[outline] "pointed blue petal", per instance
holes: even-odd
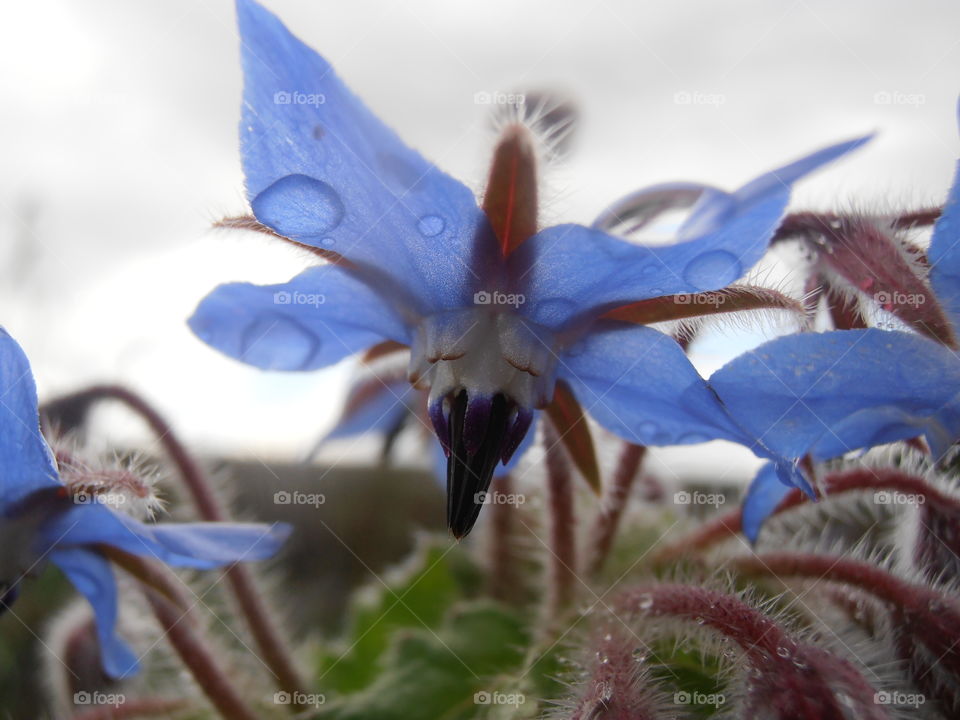
[[[495,474],[499,476],[508,473],[513,472],[523,457],[535,443],[541,411],[534,411],[533,418],[529,428],[526,434],[507,464],[496,469]]]
[[[241,127],[241,149],[249,199],[258,220],[279,232],[302,242],[331,249],[353,261],[376,267],[409,292],[417,311],[456,307],[470,301],[474,276],[470,266],[493,262],[496,246],[488,224],[470,190],[423,159],[374,116],[343,83],[326,60],[295,38],[275,16],[251,0],[237,2],[244,73],[244,100]],[[483,235],[488,242],[474,242]]]
[[[751,483],[742,504],[742,530],[751,543],[756,543],[762,525],[791,490],[792,486],[784,483],[779,476],[776,465],[772,462],[764,465]]]
[[[118,603],[116,583],[110,564],[93,550],[78,549],[58,549],[50,554],[51,561],[61,569],[78,591],[87,598],[94,611],[103,669],[110,678],[121,678],[136,674],[140,668],[137,659],[131,650],[116,634]]]
[[[100,544],[109,545],[133,554],[153,557],[173,566],[208,569],[239,561],[259,561],[273,556],[288,538],[291,531],[285,524],[221,523],[147,524],[111,510],[104,505],[77,505],[44,525],[43,532],[47,544],[62,548]]]
[[[415,412],[415,404],[422,399],[420,392],[414,389],[406,379],[383,381],[374,390],[374,394],[357,410],[341,420],[322,441],[351,437],[371,432],[389,432],[398,426],[405,417]]]
[[[564,328],[593,307],[607,309],[620,304],[663,295],[717,290],[737,280],[762,257],[787,207],[792,183],[828,162],[863,145],[870,138],[860,138],[826,148],[757,178],[732,194],[706,188],[688,219],[678,232],[679,243],[645,248],[619,240],[600,230],[574,225],[555,226],[539,232],[511,256],[510,273],[523,288],[526,301],[520,310],[533,321],[553,329]]]
[[[367,285],[335,265],[309,268],[286,284],[267,286],[237,283],[219,286],[203,300],[189,321],[190,327],[200,339],[228,356],[263,369],[282,370],[312,370],[329,365],[385,339],[408,343],[409,331],[390,304]]]
[[[651,328],[608,324],[600,327],[561,356],[559,375],[567,379],[584,409],[607,429],[634,443],[645,445],[693,444],[720,438],[743,442],[743,433],[733,423],[722,406],[673,339]]]
[[[928,253],[930,264],[930,280],[938,299],[947,311],[952,321],[955,333],[960,335],[960,162],[958,162],[953,182],[942,213],[935,224]],[[960,113],[960,103],[957,111]]]
[[[871,329],[802,334],[778,338],[736,358],[711,376],[710,383],[739,423],[762,440],[773,453],[795,459],[816,448],[818,455],[916,436],[924,431],[933,436],[956,438],[960,430],[960,410],[955,399],[960,389],[960,363],[950,350],[925,338],[907,333]]]
[[[37,392],[28,360],[19,345],[4,329],[0,328],[0,510],[39,488],[59,484],[59,475],[49,448],[41,434],[39,426]]]

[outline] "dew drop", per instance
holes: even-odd
[[[644,593],[639,597],[638,606],[640,610],[645,612],[650,610],[653,604],[653,596],[649,593]]]
[[[658,273],[659,268],[663,267],[656,264],[649,264],[641,267],[641,275],[648,277],[652,276]]]
[[[247,327],[241,340],[241,350],[244,361],[257,367],[265,369],[293,371],[309,369],[312,362],[322,343],[316,336],[292,320],[277,315],[262,317]]]
[[[742,275],[742,266],[736,257],[729,252],[722,250],[713,250],[700,255],[689,262],[682,274],[686,282],[698,289],[704,289],[728,285]]]
[[[778,656],[782,658],[788,658],[790,655],[790,651],[787,647],[783,646],[779,646],[776,651]]]
[[[425,215],[419,219],[417,227],[419,232],[425,237],[434,237],[442,233],[445,227],[445,221],[440,217],[436,215]]]
[[[701,616],[694,617],[694,621],[699,625],[703,625],[705,623],[705,619]]]
[[[331,237],[325,237],[320,240],[320,243],[323,247],[328,248],[333,246],[336,244],[336,240]]]
[[[637,430],[641,438],[648,441],[652,439],[659,429],[659,427],[654,421],[644,421],[639,424]]]
[[[318,236],[328,233],[340,224],[345,214],[344,204],[336,190],[327,183],[305,175],[293,174],[281,178],[257,195],[250,204],[258,220],[282,235],[293,238]]]

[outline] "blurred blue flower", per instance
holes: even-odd
[[[113,548],[137,555],[155,558],[173,566],[207,569],[238,562],[262,560],[273,556],[289,535],[289,528],[281,525],[214,523],[159,525],[145,523],[113,510],[90,494],[74,494],[61,480],[55,459],[40,432],[36,389],[28,361],[20,347],[5,330],[0,329],[0,460],[0,549],[0,613],[14,604],[21,582],[49,562],[57,566],[89,601],[94,610],[104,670],[110,677],[122,677],[137,672],[138,660],[116,633],[118,601],[115,579],[104,549]]]
[[[836,457],[855,450],[921,436],[925,437],[934,459],[940,459],[960,436],[960,362],[955,341],[960,335],[960,164],[941,214],[934,227],[927,255],[930,267],[923,302],[938,303],[951,326],[941,341],[913,332],[873,329],[842,330],[780,337],[736,358],[710,378],[710,384],[739,423],[775,453],[792,459],[809,455],[814,462]],[[809,492],[800,475],[777,474],[764,467],[750,487],[743,508],[744,529],[754,541],[763,522],[795,484]]]
[[[306,270],[288,283],[264,287],[239,282],[218,287],[199,306],[189,324],[203,341],[233,358],[264,369],[308,372],[388,340],[410,347],[409,380],[418,387],[429,388],[428,414],[447,455],[448,521],[456,537],[469,533],[481,508],[475,497],[487,488],[497,463],[510,461],[534,420],[534,412],[550,404],[558,381],[564,381],[599,423],[637,444],[693,444],[714,438],[745,439],[671,336],[605,315],[646,300],[721,289],[741,277],[763,254],[788,202],[791,182],[866,142],[865,138],[832,146],[757,178],[733,193],[696,185],[694,206],[672,245],[645,247],[617,238],[600,228],[568,224],[538,230],[526,213],[536,190],[523,184],[530,153],[515,126],[503,133],[482,210],[470,190],[410,149],[354,96],[324,59],[294,37],[276,17],[251,0],[237,0],[245,79],[241,143],[248,199],[259,227],[308,249],[332,263]]]

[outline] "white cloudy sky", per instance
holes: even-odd
[[[939,201],[944,195],[958,150],[954,108],[960,85],[960,6],[947,2],[820,1],[642,2],[619,0],[452,1],[268,0],[267,5],[337,66],[341,75],[403,137],[447,170],[479,189],[490,145],[486,107],[473,104],[474,92],[557,89],[577,101],[582,117],[572,158],[549,180],[548,220],[587,221],[614,198],[646,184],[682,178],[732,187],[771,167],[832,141],[877,129],[881,133],[870,147],[804,183],[796,194],[797,205],[826,207]],[[232,4],[227,0],[36,0],[5,3],[0,38],[0,320],[28,349],[44,396],[97,380],[126,382],[154,400],[194,442],[209,449],[298,456],[330,422],[350,367],[305,375],[265,375],[219,356],[191,336],[183,322],[199,298],[217,283],[231,280],[282,281],[298,270],[304,259],[260,239],[208,231],[212,219],[245,210],[236,135],[241,79]],[[719,96],[722,104],[677,104],[677,93]],[[721,358],[703,354],[698,360],[707,369]],[[877,103],[878,92],[895,101]]]

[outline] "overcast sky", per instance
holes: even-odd
[[[401,136],[440,166],[479,190],[491,146],[487,106],[474,103],[475,93],[556,90],[577,101],[581,119],[570,160],[547,179],[546,220],[589,222],[607,203],[643,185],[682,178],[732,188],[761,172],[825,144],[874,130],[881,134],[867,148],[802,183],[794,197],[797,207],[900,206],[943,199],[959,149],[954,111],[960,84],[960,5],[954,2],[631,2],[627,0],[462,1],[268,0],[267,6],[334,64],[343,79]],[[5,3],[0,36],[0,277],[0,320],[26,348],[46,397],[96,379],[128,383],[156,402],[192,442],[210,449],[293,457],[302,453],[332,420],[350,364],[315,374],[267,375],[220,356],[191,336],[184,322],[198,300],[220,281],[283,282],[304,266],[304,258],[260,238],[209,231],[212,219],[245,211],[237,142],[241,77],[233,5],[227,0],[35,0]],[[696,361],[707,371],[723,359],[706,351]]]

